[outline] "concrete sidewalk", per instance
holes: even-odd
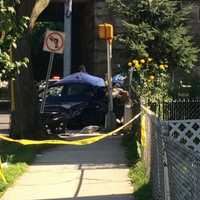
[[[80,200],[133,200],[133,196],[131,194],[133,190],[130,184],[130,180],[128,178],[128,169],[126,166],[126,162],[123,149],[120,144],[121,138],[119,135],[91,145],[83,146],[60,146],[53,149],[49,150],[38,156],[35,162],[22,177],[17,180],[13,187],[8,190],[0,200],[69,200],[73,199]]]

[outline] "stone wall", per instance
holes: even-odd
[[[98,25],[102,23],[109,23],[113,24],[114,28],[114,32],[115,36],[116,34],[120,29],[118,25],[116,20],[109,11],[105,2],[105,0],[95,0],[95,10],[94,17],[96,29],[95,35],[94,54],[94,64],[93,73],[98,75],[105,76],[107,69],[106,47],[106,42],[98,38]],[[123,65],[127,62],[124,53],[122,46],[121,46],[114,41],[113,42],[113,53],[112,64],[113,74],[117,73],[117,66],[118,64]]]
[[[94,2],[92,1],[88,1],[88,2],[83,4],[83,5],[79,10],[79,11],[81,14],[81,23],[79,24],[81,33],[79,34],[81,46],[80,48],[81,54],[81,58],[82,63],[86,65],[86,68],[89,73],[93,71],[94,63],[94,34],[95,30],[94,17]]]
[[[191,35],[193,36],[194,40],[195,47],[196,46],[200,48],[200,1],[195,0],[193,1],[192,2],[192,8],[191,21],[190,19],[189,24],[191,27]],[[198,75],[199,78],[200,76],[200,54],[199,52],[199,54],[198,58],[199,57],[198,61],[199,60],[194,69],[194,73],[192,74],[197,75]]]
[[[77,1],[73,0],[73,2],[81,2],[85,5],[80,9],[81,18],[80,22],[81,30],[80,38],[81,42],[81,51],[80,49],[81,58],[79,58],[83,64],[85,64],[88,72],[94,74],[99,75],[104,77],[107,70],[106,45],[105,41],[99,39],[98,34],[98,25],[102,23],[110,23],[114,25],[114,31],[115,35],[121,31],[120,27],[119,22],[116,18],[112,16],[111,12],[107,9],[106,0],[93,0]],[[194,42],[196,46],[200,47],[200,0],[181,0],[187,3],[192,4],[193,8],[191,19],[188,23],[191,25],[191,34],[194,38]],[[112,62],[113,74],[117,73],[117,63],[125,67],[127,63],[127,57],[124,50],[122,46],[115,41],[113,41],[113,57]],[[200,78],[200,60],[195,69],[195,73],[197,71]]]
[[[192,28],[191,33],[194,35],[192,36],[199,37],[200,37],[200,1],[195,1],[193,2],[192,3],[192,10],[191,19],[189,23],[190,24]]]

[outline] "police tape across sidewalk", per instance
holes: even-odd
[[[3,169],[1,160],[1,156],[0,159],[0,177],[6,185],[7,182],[6,179],[3,173]]]
[[[57,144],[68,145],[86,145],[91,144],[117,133],[122,130],[129,125],[141,115],[141,113],[140,113],[135,116],[128,122],[120,127],[106,134],[98,136],[95,136],[91,138],[82,139],[78,140],[71,141],[59,140],[37,140],[19,139],[13,139],[6,136],[0,134],[0,139],[3,140],[10,142],[18,143],[24,145],[33,145],[50,144],[54,144],[59,145]]]

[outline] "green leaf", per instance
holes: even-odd
[[[14,42],[13,41],[12,46],[16,49],[17,48],[17,44]]]
[[[13,13],[14,15],[15,11],[14,7],[9,7],[11,6],[7,7],[7,10],[12,13]]]

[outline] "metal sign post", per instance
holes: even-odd
[[[113,111],[113,104],[112,87],[112,71],[111,67],[112,51],[112,41],[110,40],[108,40],[106,41],[107,45],[107,68],[108,78],[107,76],[108,82],[108,89],[109,101],[108,112],[106,116],[106,119],[105,126],[107,130],[111,130],[115,128],[116,126],[116,117],[114,112]]]
[[[43,93],[41,106],[40,109],[40,113],[44,113],[44,109],[46,101],[47,94],[49,82],[50,77],[52,69],[54,56],[54,53],[50,53],[50,58],[48,68],[45,82],[46,84],[45,83],[45,88]]]
[[[62,54],[64,50],[64,41],[65,36],[64,33],[57,31],[53,31],[47,30],[45,36],[45,38],[43,48],[44,51],[50,52],[50,59],[49,61],[47,73],[45,83],[46,83],[45,86],[42,98],[42,104],[41,102],[40,112],[43,113],[44,113],[45,103],[46,103],[47,93],[48,89],[49,81],[51,74],[53,63],[53,61],[55,53]]]
[[[111,57],[112,59],[111,51],[111,47],[110,47],[111,45],[109,41],[107,40],[107,64],[108,80],[108,86],[109,102],[109,107],[108,111],[111,112],[113,111],[113,104],[112,89],[112,78],[111,63]]]
[[[113,104],[112,89],[112,77],[111,64],[111,60],[112,56],[111,52],[112,48],[110,43],[107,39],[107,66],[108,78],[107,76],[108,82],[108,86],[109,102],[109,112],[112,112],[113,110]]]
[[[111,65],[112,53],[112,49],[113,31],[113,26],[110,24],[104,23],[106,24],[99,24],[99,35],[100,39],[104,39],[106,41],[107,49],[107,72],[108,90],[109,104],[108,108],[108,112],[105,117],[105,127],[107,130],[111,130],[115,128],[116,126],[116,117],[114,112],[113,111],[113,105],[112,88],[112,70]]]

